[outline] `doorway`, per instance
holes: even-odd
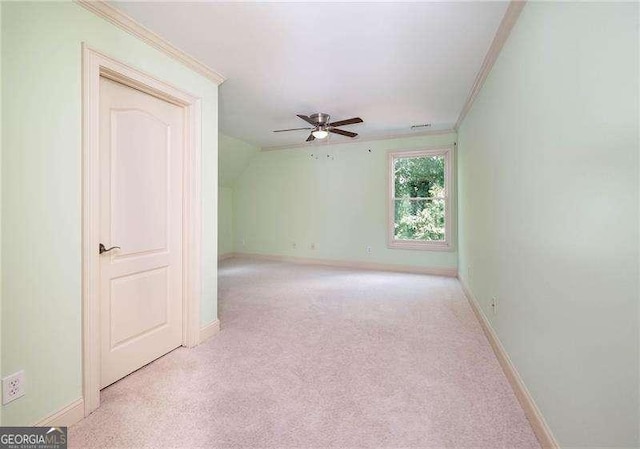
[[[199,99],[151,76],[112,59],[83,45],[83,388],[85,417],[99,406],[101,389],[179,346],[193,347],[198,343],[200,290],[200,214]]]

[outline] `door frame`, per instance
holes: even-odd
[[[183,108],[185,116],[183,179],[183,243],[182,247],[183,277],[183,325],[182,346],[195,347],[199,341],[201,282],[201,152],[200,144],[201,110],[199,98],[103,54],[83,43],[82,48],[82,194],[82,299],[83,387],[84,413],[86,417],[100,406],[100,307],[99,284],[100,280],[98,246],[99,240],[99,104],[100,78],[104,77],[149,94]]]

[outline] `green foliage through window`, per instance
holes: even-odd
[[[394,159],[394,201],[395,205],[394,218],[394,239],[405,240],[445,241],[445,155],[436,156],[402,157]]]

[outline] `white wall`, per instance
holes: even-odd
[[[217,319],[217,85],[72,2],[2,2],[2,210],[2,261],[12,261],[2,265],[2,375],[25,369],[27,394],[2,408],[2,425],[30,425],[82,397],[81,342],[81,270],[81,138],[81,43],[85,42],[98,50],[171,83],[202,98],[202,116],[203,276],[201,312],[202,324]]]
[[[562,447],[638,446],[639,279],[638,274],[639,134],[638,3],[528,2],[474,106],[459,131],[460,274],[476,296]],[[492,316],[488,306],[491,296],[498,297],[498,315]]]

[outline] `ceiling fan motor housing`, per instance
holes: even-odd
[[[358,134],[353,132],[340,129],[337,127],[361,123],[364,121],[359,117],[355,117],[348,119],[334,122],[330,122],[330,115],[325,113],[315,113],[309,116],[298,114],[296,116],[314,127],[312,128],[294,128],[290,129],[274,130],[274,132],[283,132],[301,130],[312,130],[309,136],[306,140],[306,142],[310,142],[316,139],[324,139],[331,133],[353,138],[358,136]]]
[[[328,124],[330,119],[330,115],[329,114],[321,113],[317,113],[309,116],[312,120],[316,122],[318,126],[324,126]]]

